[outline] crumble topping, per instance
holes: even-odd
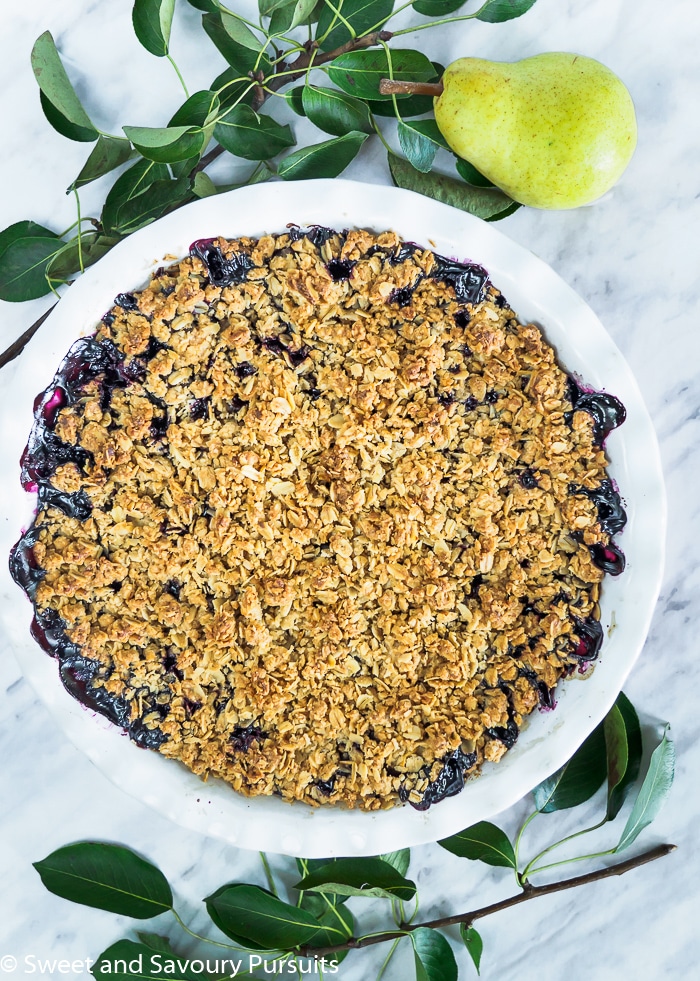
[[[621,572],[622,557],[610,537],[625,524],[618,497],[606,475],[602,442],[614,398],[581,393],[557,362],[554,352],[536,325],[522,324],[480,267],[450,262],[389,232],[292,230],[282,235],[196,242],[190,256],[156,273],[144,290],[118,295],[115,305],[45,395],[24,462],[25,480],[39,487],[39,511],[13,571],[34,598],[36,638],[60,658],[62,677],[71,691],[128,728],[133,739],[183,763],[200,776],[219,776],[244,795],[280,794],[285,800],[375,809],[406,801],[423,808],[457,791],[484,761],[497,761],[516,740],[522,720],[538,706],[553,707],[552,690],[563,675],[596,656],[602,637],[597,602],[604,571]]]

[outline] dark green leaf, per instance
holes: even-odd
[[[647,772],[628,820],[615,851],[619,852],[630,846],[644,829],[654,820],[670,791],[673,782],[675,763],[675,751],[673,742],[667,737],[670,726],[665,725],[662,740],[653,752]]]
[[[414,168],[422,173],[428,173],[432,166],[438,147],[434,142],[410,127],[403,120],[398,121],[398,137],[400,146],[409,162]]]
[[[146,160],[139,160],[121,175],[110,190],[107,196],[101,217],[101,222],[108,233],[116,230],[119,224],[119,210],[125,205],[148,189],[155,182],[169,179],[168,169],[165,165]]]
[[[326,892],[322,894],[306,891],[301,894],[301,906],[319,917],[328,907],[329,903],[333,905],[340,905],[346,903],[349,896],[343,896]],[[296,863],[299,874],[303,877],[334,862],[339,859],[311,859],[297,858]]]
[[[222,185],[217,185],[217,193],[223,193],[246,186],[251,186],[268,181],[275,174],[267,165],[263,164],[255,169],[255,170],[247,180],[241,182]]]
[[[185,126],[172,126],[160,128],[123,126],[124,132],[142,156],[150,160],[161,163],[170,163],[190,158],[198,155],[202,148],[204,136],[202,130],[198,128]]]
[[[335,59],[328,67],[329,76],[332,82],[344,91],[359,98],[381,101],[391,101],[391,96],[380,96],[378,85],[381,78],[388,77],[388,62],[385,50],[362,50],[344,54]],[[393,77],[398,80],[427,81],[434,76],[434,67],[427,57],[420,52],[407,49],[392,49]]]
[[[32,236],[16,239],[4,249],[0,257],[0,299],[12,302],[19,302],[40,297],[51,291],[45,277],[46,267],[51,259],[64,244],[58,237],[44,237]]]
[[[260,15],[264,17],[270,17],[275,10],[289,6],[295,2],[295,0],[258,0],[258,7]]]
[[[5,249],[18,240],[26,238],[53,238],[58,240],[59,236],[51,230],[30,220],[24,220],[13,224],[4,229],[0,234],[0,257]]]
[[[72,136],[71,139],[96,140],[99,134],[81,104],[64,68],[50,32],[46,31],[35,42],[31,55],[32,67],[41,91],[46,99],[41,101],[46,113],[46,101],[59,117],[62,117],[78,131],[91,132],[91,136]],[[48,121],[55,125],[54,120],[47,115]]]
[[[623,777],[614,789],[608,789],[608,820],[612,820],[619,812],[632,785],[638,777],[643,752],[641,730],[637,713],[629,699],[621,692],[618,696],[615,704],[621,715],[625,726],[627,749],[627,766]]]
[[[175,4],[175,0],[135,0],[132,15],[132,20],[135,34],[145,49],[155,56],[162,57],[168,54],[171,29]]]
[[[608,798],[607,811],[607,819],[612,820],[619,811],[619,807],[612,814],[611,803],[613,796],[626,774],[628,763],[628,749],[626,729],[622,713],[614,704],[604,719],[604,732],[606,745]]]
[[[81,842],[58,849],[34,865],[47,889],[57,895],[74,902],[139,919],[148,919],[172,908],[173,897],[169,884],[160,870],[129,849],[122,846],[96,842]]]
[[[406,124],[410,128],[433,142],[438,147],[449,150],[449,146],[439,129],[434,119],[426,119],[422,120],[412,120]],[[398,110],[402,111],[401,105]]]
[[[112,230],[118,234],[125,236],[159,218],[174,208],[186,202],[192,195],[190,183],[187,178],[157,180],[151,184],[147,191],[132,198],[122,204],[118,211],[116,227]]]
[[[81,187],[105,175],[128,161],[133,155],[132,147],[128,141],[100,135],[97,142],[76,179],[67,190],[71,191]]]
[[[289,125],[282,125],[268,116],[256,113],[249,106],[241,105],[230,110],[215,126],[214,137],[225,149],[237,156],[252,160],[265,160],[276,156],[281,150],[294,145],[295,141]]]
[[[511,202],[505,209],[483,219],[488,222],[493,222],[501,220],[513,214],[523,206],[519,203],[515,202]]]
[[[305,876],[295,887],[301,891],[305,890],[349,896],[367,896],[408,900],[412,899],[416,891],[415,883],[405,878],[389,863],[378,858],[347,858],[337,860],[318,867]]]
[[[537,0],[489,0],[476,15],[476,19],[491,23],[498,23],[519,17],[528,11],[534,4]]]
[[[489,865],[516,868],[516,861],[512,845],[506,834],[498,827],[488,822],[480,822],[446,839],[441,840],[437,843],[456,856],[484,862]]]
[[[460,181],[432,171],[427,174],[422,174],[414,168],[405,160],[394,154],[389,154],[389,166],[392,178],[396,186],[412,190],[485,219],[498,215],[511,205],[511,199],[501,191],[495,188],[475,188]]]
[[[191,971],[188,967],[188,958],[182,955],[178,956],[170,949],[161,949],[146,943],[138,943],[124,938],[112,945],[99,956],[90,971],[95,978],[119,979],[119,981],[155,981],[162,976],[171,981],[201,981],[203,974]]]
[[[473,962],[478,974],[480,974],[480,965],[483,948],[483,942],[480,935],[473,926],[468,926],[463,923],[460,926],[460,935]]]
[[[211,89],[216,90],[220,101],[220,107],[223,111],[236,105],[250,105],[254,97],[254,89],[250,79],[246,76],[242,78],[239,72],[232,68],[228,68],[211,83]]]
[[[205,13],[202,19],[204,30],[228,63],[240,75],[245,75],[249,72],[258,69],[268,74],[271,68],[269,58],[265,55],[260,55],[263,45],[244,24],[230,14],[218,11],[214,13]]]
[[[168,127],[187,126],[204,127],[219,110],[220,104],[219,98],[216,92],[209,90],[201,90],[191,95],[176,112],[168,122]]]
[[[46,119],[56,131],[67,138],[77,142],[94,142],[98,135],[94,129],[80,126],[73,123],[53,105],[43,92],[40,92],[40,103]]]
[[[320,87],[306,86],[302,88],[302,103],[305,114],[317,127],[328,133],[339,137],[351,132],[360,132],[371,133],[373,129],[369,112],[365,103],[338,90]]]
[[[310,938],[307,942],[308,946],[314,948],[323,948],[344,943],[353,936],[354,924],[354,918],[352,913],[346,906],[329,904],[321,897],[311,897],[321,899],[323,906],[322,911],[313,914],[316,918],[320,928]],[[338,963],[347,955],[348,950],[339,955],[333,955],[332,959]]]
[[[137,931],[137,936],[140,942],[154,951],[161,952],[165,954],[174,955],[175,953],[168,937],[149,932],[141,931]]]
[[[388,863],[398,871],[400,875],[405,876],[408,870],[410,863],[410,848],[405,848],[398,851],[383,854],[377,857]]]
[[[454,12],[466,4],[467,0],[416,0],[412,5],[415,11],[427,17],[442,17]]]
[[[355,157],[367,138],[367,133],[350,133],[336,139],[305,147],[283,158],[278,165],[278,176],[286,180],[303,180],[315,178],[331,178],[339,175]]]
[[[379,29],[391,15],[395,0],[337,0],[333,3],[334,11],[329,4],[324,6],[319,17],[316,35],[322,51],[332,51],[353,38],[349,26],[353,28],[356,36],[361,36],[372,28]]]
[[[436,930],[424,927],[418,927],[409,934],[413,945],[416,970],[416,981],[457,981],[458,973],[457,964],[450,945],[445,936]]]
[[[308,22],[316,6],[316,0],[292,0],[284,5],[276,8],[271,17],[269,27],[270,35],[280,35],[292,30],[302,24]]]
[[[494,187],[493,183],[487,178],[482,175],[472,164],[467,161],[460,158],[456,158],[455,167],[460,176],[468,183],[474,186],[487,187]]]
[[[590,799],[604,782],[607,772],[607,764],[604,729],[602,722],[592,732],[565,765],[536,787],[533,792],[537,809],[544,814],[576,806]]]
[[[80,244],[77,235],[64,245],[50,260],[46,267],[45,274],[51,281],[64,281],[80,270],[80,260],[82,255],[83,268],[87,268],[108,252],[120,239],[107,236],[93,230],[82,233]]]
[[[303,117],[305,116],[305,112],[303,104],[303,94],[305,86],[301,85],[287,91],[284,96],[291,109],[298,115]]]
[[[434,103],[433,96],[410,95],[412,96],[397,96],[400,114],[404,120],[409,117],[421,115],[433,111]],[[386,117],[395,117],[393,101],[382,101],[370,99],[365,101],[372,114]],[[435,82],[440,80],[445,70],[444,66],[436,62],[432,62],[434,75],[426,81]]]
[[[188,0],[189,4],[194,7],[194,8],[204,12],[216,12],[218,9],[218,5],[217,0]]]
[[[230,884],[222,887],[205,900],[209,914],[220,929],[228,936],[235,940],[242,938],[258,945],[261,949],[274,950],[278,949],[289,950],[307,942],[319,929],[317,920],[307,911],[283,902],[258,886],[243,884]]]

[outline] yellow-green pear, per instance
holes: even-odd
[[[617,182],[634,153],[637,132],[634,105],[626,86],[611,70],[594,59],[570,53],[548,52],[510,64],[474,58],[462,58],[448,66],[442,78],[443,92],[434,100],[435,121],[450,147],[517,202],[537,208],[550,209],[572,208],[596,200]]]

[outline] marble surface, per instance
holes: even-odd
[[[553,214],[523,209],[500,225],[502,230],[551,264],[593,307],[628,360],[638,380],[659,435],[669,498],[668,558],[665,579],[648,642],[626,688],[648,728],[668,719],[679,751],[676,782],[664,811],[634,847],[639,852],[659,842],[675,842],[680,849],[669,857],[621,877],[529,903],[480,922],[485,946],[482,975],[485,981],[634,978],[645,981],[694,977],[700,949],[695,919],[700,890],[694,834],[700,814],[697,780],[700,726],[692,684],[700,617],[693,599],[700,575],[696,484],[700,467],[700,344],[695,311],[699,296],[693,229],[698,225],[697,142],[693,122],[700,97],[700,74],[697,69],[698,21],[695,2],[678,0],[664,7],[649,0],[592,0],[587,4],[542,0],[523,18],[503,25],[465,23],[403,38],[445,63],[468,53],[509,61],[547,50],[573,50],[603,60],[627,82],[636,103],[640,130],[638,151],[618,188],[594,207]],[[125,843],[154,860],[173,881],[178,909],[194,931],[206,928],[201,899],[227,880],[264,881],[259,857],[178,828],[114,788],[63,736],[19,671],[7,642],[0,636],[0,866],[3,884],[0,923],[0,973],[17,957],[16,976],[30,976],[32,964],[25,956],[76,961],[67,973],[56,966],[49,976],[81,976],[81,964],[123,935],[135,936],[133,922],[65,902],[46,893],[30,864],[58,846],[85,838]],[[171,66],[141,50],[130,31],[130,2],[34,0],[4,11],[0,50],[0,121],[4,144],[0,159],[0,227],[27,217],[61,231],[74,221],[74,201],[63,193],[90,150],[60,137],[44,121],[28,61],[32,43],[47,28],[53,33],[84,102],[98,126],[116,132],[123,123],[156,125],[175,110],[182,98]],[[495,901],[515,891],[507,873],[453,858],[435,845],[413,850],[411,873],[420,886],[422,919]],[[193,31],[199,14],[180,0],[171,47],[192,91],[206,86],[220,69],[218,58]],[[541,817],[529,829],[524,847],[530,851],[596,820],[602,804],[598,797],[575,812]],[[0,305],[0,349],[7,347],[51,302],[46,298],[26,305]],[[344,176],[381,183],[389,183],[381,147],[374,140]],[[374,977],[385,953],[377,948],[350,956],[336,975],[347,981]],[[411,950],[400,950],[384,977],[398,981],[413,974]],[[83,213],[96,213],[108,184],[104,180],[82,191]],[[512,833],[532,807],[526,799],[496,819]],[[380,906],[355,904],[367,929],[378,929],[384,915]],[[591,835],[594,850],[614,844],[614,828]],[[293,881],[290,860],[270,858],[283,881]],[[462,977],[474,972],[453,934]],[[165,916],[151,924],[160,933],[177,934]],[[193,940],[181,947],[194,957],[204,949]],[[219,161],[221,178],[234,177],[233,166]],[[409,12],[400,16],[404,24],[424,22]],[[236,9],[252,12],[252,3],[239,3]]]

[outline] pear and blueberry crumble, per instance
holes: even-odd
[[[597,657],[603,637],[598,602],[602,578],[621,573],[625,560],[612,538],[626,523],[620,498],[607,473],[603,439],[624,417],[624,407],[611,395],[586,391],[563,370],[538,327],[522,323],[480,266],[446,259],[393,234],[292,227],[279,236],[195,241],[187,258],[156,271],[145,289],[119,294],[93,336],[75,343],[35,408],[35,423],[21,464],[24,487],[37,494],[37,516],[11,554],[12,573],[34,603],[33,637],[56,659],[62,681],[73,696],[125,729],[136,743],[181,761],[201,777],[218,776],[244,795],[276,794],[289,801],[378,809],[406,802],[421,810],[457,792],[485,761],[497,761],[516,740],[524,718],[536,708],[552,709],[558,680]]]

